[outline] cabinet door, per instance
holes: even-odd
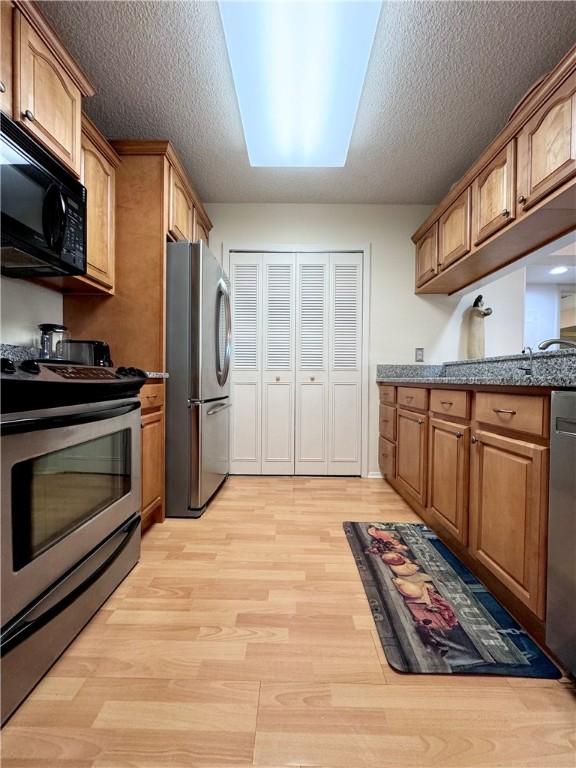
[[[12,3],[7,0],[1,0],[0,7],[0,110],[11,117],[12,113],[13,87],[13,8]]]
[[[576,174],[576,74],[573,74],[550,98],[546,103],[525,125],[518,137],[518,163],[519,167],[518,200],[520,212],[525,211]]]
[[[79,177],[80,171],[81,137],[81,93],[52,52],[21,14],[16,10],[15,36],[17,72],[15,111],[16,119],[63,163]]]
[[[195,208],[194,211],[195,230],[194,239],[197,240],[201,240],[208,245],[209,243],[209,235],[208,230],[199,217]]]
[[[193,240],[193,207],[190,201],[184,184],[180,176],[172,166],[170,167],[169,216],[169,232],[175,240]]]
[[[467,544],[468,530],[469,449],[470,441],[470,428],[438,419],[431,418],[430,425],[428,463],[429,482],[428,491],[428,503],[431,514],[463,544]]]
[[[472,481],[470,538],[472,552],[479,562],[489,570],[520,600],[540,617],[544,617],[547,498],[547,481],[548,449],[538,445],[478,430],[472,439]]]
[[[420,286],[437,274],[438,270],[438,223],[436,222],[420,240],[416,243],[416,286]]]
[[[471,192],[469,187],[460,195],[441,217],[438,224],[438,266],[441,271],[465,255],[470,251],[471,243],[470,209],[471,205]]]
[[[428,417],[419,413],[398,409],[397,418],[397,440],[396,477],[397,481],[407,493],[417,500],[424,507],[426,503],[427,449],[427,425]]]
[[[505,226],[515,218],[515,143],[513,139],[492,161],[474,181],[472,192],[472,207],[474,223],[474,243],[477,245]]]
[[[384,478],[395,477],[395,458],[396,448],[395,444],[380,436],[379,441],[379,468]]]
[[[115,169],[108,161],[92,140],[83,132],[82,142],[81,180],[87,190],[87,276],[111,290],[114,285],[115,230],[114,223],[115,189]]]
[[[162,504],[164,495],[164,441],[163,410],[158,410],[143,415],[141,421],[142,481],[142,512],[144,518],[148,511]]]

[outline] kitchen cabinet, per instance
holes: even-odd
[[[12,118],[13,84],[13,15],[14,11],[12,3],[7,0],[0,1],[0,110]]]
[[[428,495],[428,506],[432,518],[447,529],[463,545],[467,545],[468,529],[469,451],[470,447],[470,427],[434,418],[430,418],[428,472],[429,476]]]
[[[398,408],[396,427],[397,440],[396,463],[396,481],[404,491],[424,507],[426,506],[427,452],[427,429],[428,417],[420,413]]]
[[[380,405],[379,434],[389,441],[394,441],[396,438],[396,407],[381,403]]]
[[[200,217],[199,213],[195,207],[194,212],[194,240],[201,240],[208,245],[209,243],[209,239],[208,228],[205,223]]]
[[[470,222],[471,202],[471,192],[469,187],[461,194],[440,218],[438,225],[438,266],[441,271],[470,252],[471,242]]]
[[[471,550],[474,557],[519,599],[539,617],[544,618],[546,546],[547,485],[548,447],[478,430],[472,436],[472,475],[470,535]]]
[[[17,76],[14,111],[16,119],[57,158],[79,177],[80,173],[81,143],[81,91],[49,46],[21,13],[15,12],[15,57]]]
[[[527,211],[556,188],[576,175],[576,75],[564,83],[524,126],[518,137],[519,172],[518,193],[518,204],[522,213]]]
[[[416,244],[416,285],[419,286],[431,279],[438,271],[438,224],[435,222],[428,232],[424,234]]]
[[[163,394],[164,384],[148,383],[142,388],[140,396],[142,406],[141,427],[141,466],[142,478],[141,491],[142,495],[141,504],[143,529],[154,522],[161,522],[164,518],[164,402]]]
[[[81,180],[87,190],[87,278],[112,293],[114,286],[115,244],[115,175],[120,159],[111,146],[88,119],[84,115],[82,125]]]
[[[396,447],[394,443],[380,436],[379,441],[379,467],[383,477],[387,479],[395,476],[395,459]]]
[[[169,197],[169,232],[175,240],[193,240],[193,205],[187,192],[186,187],[180,175],[173,166],[170,166],[169,175],[169,184],[170,188]]]
[[[472,207],[474,222],[474,244],[477,245],[504,227],[515,219],[515,143],[513,139],[474,180],[472,190]]]

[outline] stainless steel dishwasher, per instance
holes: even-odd
[[[548,552],[546,643],[571,674],[576,674],[576,460],[576,392],[558,392],[552,392],[551,423]]]

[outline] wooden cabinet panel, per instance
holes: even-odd
[[[472,196],[472,208],[474,224],[474,244],[478,244],[504,227],[515,218],[515,143],[513,139],[505,149],[498,153],[494,159],[480,175],[473,181]]]
[[[17,76],[14,111],[16,119],[52,153],[78,176],[80,175],[81,131],[81,92],[54,54],[20,12],[15,11],[15,36]]]
[[[576,73],[574,73],[526,124],[518,136],[518,160],[519,166],[518,199],[520,211],[525,211],[570,178],[576,175]]]
[[[83,130],[81,143],[82,149],[81,172],[81,180],[87,190],[87,276],[109,289],[114,288],[115,242],[115,165],[107,158],[115,153],[108,147],[108,157],[104,154],[102,144],[106,142],[103,137],[98,138],[94,127],[90,124],[90,135]]]
[[[439,269],[442,270],[468,253],[471,247],[470,215],[471,199],[471,191],[468,187],[444,213],[440,218],[438,226],[438,257]]]
[[[399,408],[397,414],[397,442],[396,465],[396,479],[404,491],[417,500],[422,506],[426,506],[427,451],[427,427],[428,417],[418,413],[404,410]]]
[[[394,404],[396,401],[396,387],[387,385],[379,385],[379,395],[380,403],[387,403]]]
[[[142,501],[141,505],[143,518],[152,510],[162,505],[164,492],[164,416],[162,410],[156,410],[142,416],[141,422],[142,468]]]
[[[396,408],[385,404],[381,404],[380,408],[379,431],[380,435],[388,440],[393,441],[396,439]]]
[[[430,229],[416,244],[416,285],[420,286],[437,274],[438,270],[438,224],[434,223]]]
[[[1,0],[0,5],[0,109],[7,115],[12,116],[13,86],[13,8],[12,3],[7,0]]]
[[[518,395],[503,393],[485,393],[481,392],[476,394],[475,401],[475,420],[486,424],[542,436],[547,435],[549,430],[549,415],[548,398],[541,396]]]
[[[161,408],[164,404],[165,399],[164,392],[164,383],[149,383],[148,381],[140,391],[140,398],[142,411],[143,413],[153,409]]]
[[[428,473],[429,473],[428,499],[429,509],[433,517],[446,528],[463,544],[467,544],[468,532],[469,449],[470,445],[470,428],[441,420],[432,418],[430,424]]]
[[[193,240],[193,207],[183,182],[176,170],[170,166],[169,219],[169,233],[177,240]]]
[[[422,410],[428,410],[428,389],[416,387],[398,387],[397,392],[397,400],[398,404],[408,408],[412,408]]]
[[[396,448],[395,444],[380,436],[379,441],[379,468],[384,478],[395,477],[395,456]]]
[[[208,245],[209,243],[209,233],[207,228],[202,221],[199,216],[198,212],[195,207],[194,212],[194,240],[200,240],[204,241]]]
[[[479,562],[495,575],[509,590],[542,619],[544,615],[546,540],[548,449],[537,445],[480,431],[473,438],[473,479],[471,501],[471,524],[470,535],[472,552]]]
[[[463,390],[433,389],[430,392],[430,410],[438,414],[451,417],[463,419],[469,418],[470,405],[470,393]]]

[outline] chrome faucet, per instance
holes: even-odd
[[[519,366],[519,370],[523,370],[526,376],[533,376],[533,351],[531,346],[525,346],[522,351],[522,355],[523,354],[529,353],[529,366]]]
[[[540,350],[547,350],[551,346],[556,344],[565,346],[569,348],[576,348],[576,343],[568,340],[563,339],[551,338],[543,341],[539,343],[538,348]]]

